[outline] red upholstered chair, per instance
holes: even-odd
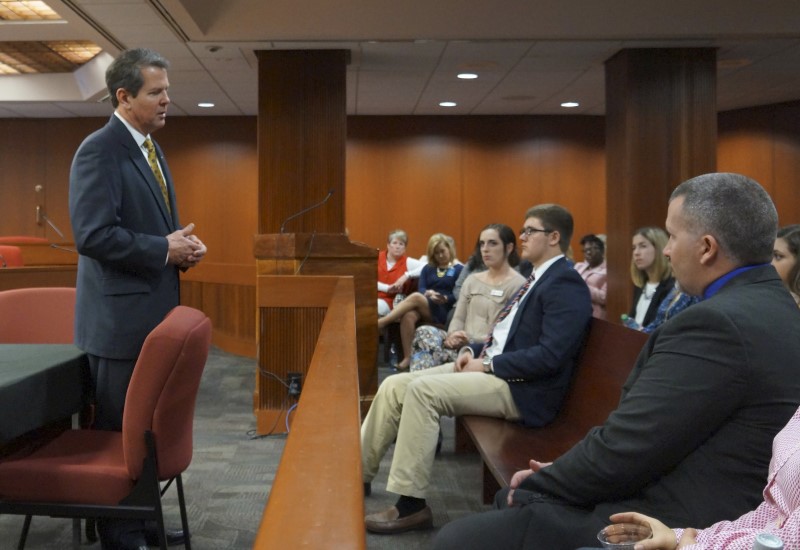
[[[5,245],[0,245],[0,269],[10,267],[19,267],[24,265],[21,248],[17,246]]]
[[[181,475],[191,462],[193,417],[197,392],[211,341],[211,322],[201,311],[178,305],[146,338],[128,389],[122,432],[70,429],[26,456],[13,456],[0,461],[0,514],[45,515],[60,517],[109,517],[154,520],[159,528],[162,549],[166,550],[161,496],[175,479],[183,528],[186,538],[185,548],[190,549],[189,532]],[[26,519],[19,547],[24,546],[29,524]],[[159,481],[169,481],[162,491]]]
[[[76,299],[76,289],[68,287],[39,287],[0,291],[0,343],[43,343],[64,344],[73,343],[74,314]]]

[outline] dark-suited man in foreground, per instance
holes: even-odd
[[[366,516],[366,529],[379,533],[395,533],[432,526],[432,513],[425,500],[437,444],[440,416],[472,414],[518,420],[529,426],[540,426],[551,422],[561,406],[591,315],[591,303],[588,288],[577,272],[568,265],[564,257],[573,229],[572,215],[559,205],[539,205],[528,210],[521,235],[521,256],[534,264],[533,274],[500,314],[491,333],[491,342],[462,350],[455,362],[426,370],[390,376],[381,385],[361,429],[362,459],[366,489],[377,472],[382,457],[396,437],[396,443],[387,489],[402,496],[389,510]]]
[[[88,354],[96,402],[94,428],[121,431],[126,392],[138,356],[146,336],[179,302],[179,269],[187,269],[197,264],[207,251],[205,245],[192,234],[193,224],[181,228],[169,169],[159,147],[151,141],[150,134],[164,126],[169,99],[168,62],[156,52],[144,49],[123,51],[106,70],[106,83],[115,111],[108,124],[85,139],[74,157],[70,175],[69,207],[75,243],[79,253],[74,343]],[[147,547],[141,522],[113,521],[106,520],[97,522],[104,550]],[[182,536],[173,532],[172,542]]]
[[[497,493],[497,510],[453,521],[438,534],[434,548],[516,548],[556,550],[598,545],[596,536],[613,512],[637,510],[670,524],[706,526],[723,519],[737,517],[759,504],[771,454],[772,440],[800,405],[800,313],[769,262],[777,228],[777,214],[769,195],[754,181],[738,174],[708,174],[683,182],[671,195],[666,225],[670,238],[664,252],[670,259],[681,289],[703,300],[664,324],[651,335],[623,389],[620,405],[601,427],[591,430],[583,440],[549,466],[531,460],[531,469],[514,475],[510,488]]]

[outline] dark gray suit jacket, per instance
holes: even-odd
[[[179,279],[177,266],[166,264],[168,245],[165,236],[179,228],[176,203],[169,169],[157,144],[156,149],[169,191],[172,213],[167,212],[159,186],[148,163],[125,125],[113,114],[107,125],[87,137],[76,152],[70,174],[69,208],[75,243],[80,255],[78,265],[75,344],[90,354],[115,359],[135,359],[147,335],[179,301]]]
[[[695,305],[662,325],[650,336],[625,386],[618,409],[554,464],[523,481],[522,488],[555,496],[558,500],[582,507],[597,521],[606,521],[609,513],[633,509],[662,519],[669,525],[703,527],[723,519],[734,519],[757,506],[766,480],[773,439],[800,405],[800,312],[771,265],[746,271],[730,280],[716,295]],[[574,517],[571,525],[544,525],[535,521],[530,524],[544,531],[580,531]],[[593,540],[574,540],[573,547],[591,544]],[[585,532],[590,539],[595,532],[596,523]]]

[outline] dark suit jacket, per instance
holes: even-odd
[[[675,284],[675,277],[671,277],[660,282],[656,289],[641,326],[646,326],[654,320],[659,306],[664,299]],[[637,304],[643,291],[643,287],[634,286],[633,301],[632,307],[628,315],[635,320]]]
[[[178,228],[178,216],[170,172],[157,143],[156,150],[169,190],[172,214],[166,210],[159,186],[146,159],[125,125],[113,114],[108,124],[85,139],[74,156],[70,176],[69,208],[75,243],[80,255],[78,263],[75,344],[90,354],[116,359],[136,359],[146,336],[179,301],[179,280],[177,267],[166,264],[168,249],[166,236]]]
[[[541,426],[551,422],[558,412],[570,383],[577,357],[586,334],[592,314],[590,293],[581,276],[561,258],[550,266],[532,288],[522,302],[513,320],[503,353],[494,357],[493,364],[495,375],[507,381],[516,405],[522,415],[522,422],[528,426]]]
[[[773,439],[800,405],[800,312],[771,265],[766,265],[745,272],[731,279],[716,295],[691,307],[653,331],[626,383],[619,406],[601,427],[595,429],[552,465],[522,481],[522,488],[555,496],[565,501],[594,510],[595,521],[605,521],[613,511],[635,510],[663,519],[667,525],[704,527],[723,519],[734,519],[758,505],[767,475]],[[560,526],[562,530],[577,529],[574,520],[570,526]],[[583,540],[577,546],[584,546],[592,540]]]

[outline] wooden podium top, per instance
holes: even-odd
[[[345,233],[271,233],[269,234],[258,234],[254,236],[254,256],[260,260],[283,259],[326,258],[377,258],[378,250],[364,244],[351,242]]]

